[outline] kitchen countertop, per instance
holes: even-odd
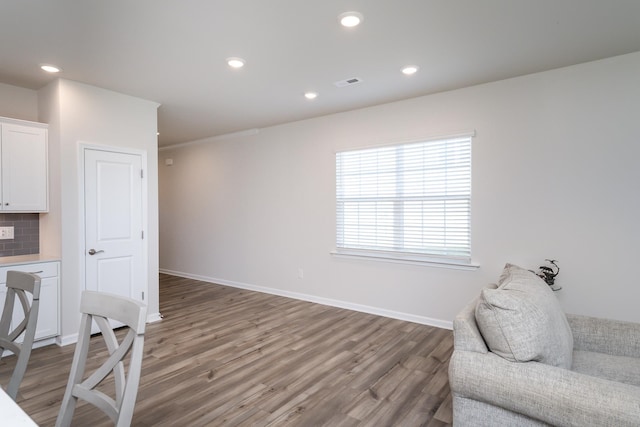
[[[6,257],[0,257],[0,267],[16,265],[29,264],[41,262],[60,261],[60,257],[44,255],[45,254],[35,254],[31,255],[12,256]]]

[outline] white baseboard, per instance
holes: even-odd
[[[39,340],[33,342],[32,349],[38,348],[53,344],[56,342],[56,337],[50,337],[52,338],[48,338]],[[9,350],[3,350],[2,353],[2,357],[8,356],[13,354],[14,353]]]
[[[453,322],[389,310],[381,308],[358,304],[306,294],[253,285],[248,284],[192,274],[170,270],[160,269],[160,273],[174,276],[181,277],[248,290],[286,297],[355,311],[411,322],[451,330],[453,329]]]
[[[148,314],[147,319],[147,323],[152,323],[156,322],[161,321],[163,317],[161,313],[159,312],[156,313]]]
[[[56,341],[57,337],[53,337],[49,338],[37,341],[34,341],[32,348],[38,348],[50,345],[56,343]]]
[[[78,334],[76,331],[76,333],[68,335],[56,337],[56,344],[59,346],[64,346],[73,344],[77,343],[78,339]]]

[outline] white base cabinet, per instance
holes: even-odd
[[[0,267],[0,310],[4,309],[4,303],[6,296],[6,279],[7,271],[12,270],[27,272],[36,274],[41,277],[40,306],[35,336],[35,340],[40,340],[53,337],[59,335],[59,288],[60,280],[59,276],[60,264],[58,261],[51,261],[28,264],[24,264]],[[14,323],[19,321],[23,318],[21,304],[16,300],[16,307],[14,310]]]

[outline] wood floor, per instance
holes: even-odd
[[[133,421],[136,426],[451,426],[452,412],[447,370],[453,343],[451,331],[312,303],[169,276],[160,275],[160,305],[163,321],[147,325],[143,368]],[[54,426],[68,376],[74,345],[60,347],[54,345],[34,350],[17,401],[40,426]],[[113,425],[97,409],[81,402],[76,411],[73,426]],[[0,360],[0,383],[7,384],[15,359],[11,357]],[[105,353],[104,346],[96,346],[94,353]]]

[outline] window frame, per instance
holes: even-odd
[[[336,222],[335,227],[335,249],[330,253],[337,257],[356,258],[406,264],[413,264],[460,269],[475,269],[480,266],[472,261],[471,242],[471,225],[472,217],[471,213],[472,191],[472,153],[475,131],[469,131],[458,133],[401,141],[391,143],[345,149],[335,152],[335,205],[334,213]],[[431,143],[442,142],[462,138],[469,138],[469,149],[468,170],[468,194],[464,195],[462,199],[467,200],[468,206],[467,226],[468,234],[468,256],[456,256],[422,252],[413,252],[409,250],[389,250],[340,246],[340,230],[341,224],[339,207],[341,203],[340,199],[339,164],[339,156],[343,153],[353,153],[370,150],[381,150],[387,148],[397,148],[421,144],[427,145]],[[396,166],[394,170],[395,178],[406,173],[405,169]],[[393,222],[401,221],[394,212]],[[408,245],[404,241],[401,249],[407,249]],[[439,200],[444,201],[448,196],[443,195]],[[394,231],[394,237],[402,232]],[[406,215],[403,210],[402,217]],[[346,198],[342,198],[343,203]]]

